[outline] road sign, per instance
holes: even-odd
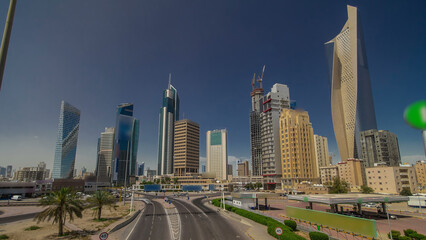
[[[107,232],[103,232],[99,235],[99,239],[102,240],[106,240],[108,237],[109,236]]]
[[[278,227],[275,228],[275,233],[278,235],[282,235],[283,231],[282,228]]]
[[[407,123],[412,127],[415,128],[422,130],[426,130],[426,100],[421,100],[412,104],[407,107],[404,113],[404,118]]]

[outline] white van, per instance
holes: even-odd
[[[22,196],[20,195],[15,195],[10,199],[12,200],[21,201],[22,200]]]

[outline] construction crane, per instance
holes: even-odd
[[[253,91],[255,88],[255,75],[257,74],[254,73],[252,81],[252,85],[251,83],[252,87]]]
[[[262,71],[262,73],[260,77],[258,77],[257,82],[261,83],[260,84],[260,88],[264,88],[262,86],[263,77],[265,69],[265,65],[264,64]]]

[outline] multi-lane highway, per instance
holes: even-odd
[[[136,221],[135,223],[130,225],[131,229],[129,234],[126,239],[130,240],[143,239],[151,240],[162,239],[171,239],[170,235],[169,226],[167,219],[167,215],[164,209],[159,202],[152,201],[148,201],[144,210],[134,221]],[[152,197],[147,198],[152,200]]]
[[[204,206],[202,196],[191,201],[186,198],[167,196],[176,208],[175,212],[169,211],[169,217],[162,205],[155,201],[149,201],[144,211],[139,217],[135,219],[136,222],[127,226],[131,229],[126,238],[130,240],[143,239],[174,239],[186,240],[211,239],[223,240],[226,239],[246,239],[244,233],[237,231],[229,221],[214,210]],[[179,219],[178,233],[174,235],[176,226],[169,220],[176,215]],[[149,200],[153,199],[153,195],[143,195],[143,197]]]

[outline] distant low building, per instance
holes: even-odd
[[[359,187],[366,183],[365,169],[364,166],[363,161],[359,159],[355,159],[351,158],[353,159],[347,159],[346,161],[338,163],[337,165],[338,167],[338,171],[340,179],[344,180],[349,184],[351,188],[358,187]]]
[[[84,190],[85,184],[84,180],[80,179],[54,179],[52,186],[52,191],[57,191],[65,187],[69,187],[73,189],[78,192],[83,192]]]
[[[0,182],[0,198],[2,199],[6,199],[14,195],[21,195],[25,197],[31,197],[34,195],[35,191],[36,184],[33,182]]]
[[[414,166],[416,173],[416,178],[418,185],[419,188],[422,193],[426,193],[426,161],[417,161],[415,165]]]
[[[296,189],[297,193],[310,194],[327,194],[328,192],[328,188],[321,184],[313,184],[309,182],[302,182],[298,184],[297,183]]]
[[[50,173],[50,170],[43,167],[26,167],[19,169],[15,174],[14,179],[18,181],[25,182],[30,182],[38,180],[44,180],[49,177]]]
[[[339,166],[333,165],[329,165],[331,166],[320,167],[320,173],[321,183],[324,184],[333,182],[334,179],[339,176],[338,167]]]
[[[373,189],[377,193],[394,194],[398,194],[405,188],[409,189],[414,194],[417,190],[417,184],[414,167],[405,165],[402,165],[398,167],[379,166],[370,168],[366,168],[367,185]]]

